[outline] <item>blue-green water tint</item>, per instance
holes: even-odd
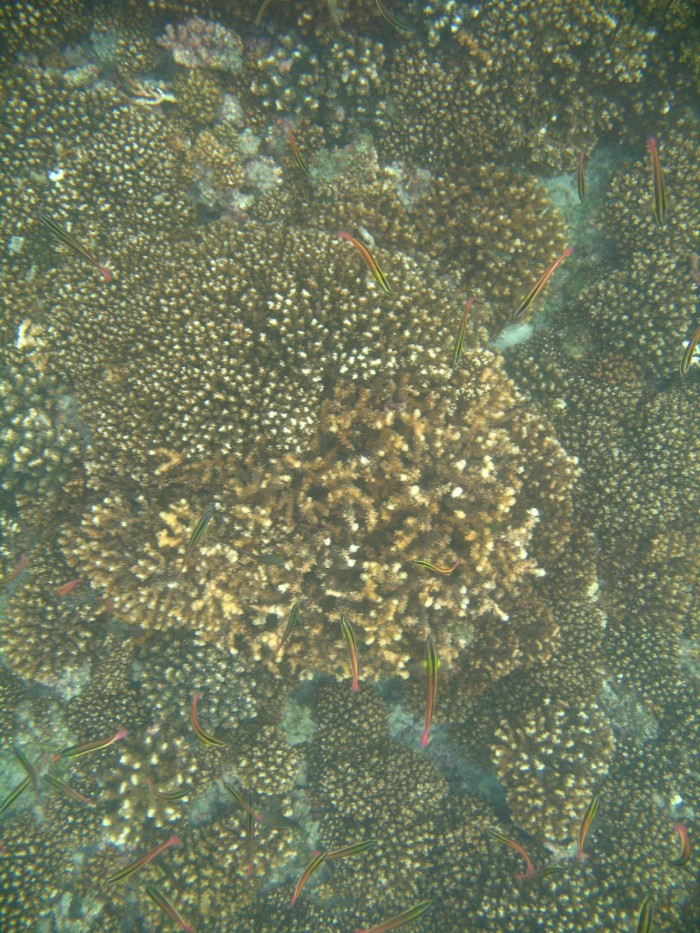
[[[433,906],[406,929],[433,933],[633,929],[645,896],[653,898],[658,930],[697,930],[698,659],[698,372],[678,373],[683,346],[698,322],[698,72],[700,28],[693,2],[409,2],[272,0],[256,27],[257,3],[162,6],[19,2],[0,6],[3,130],[0,135],[2,320],[0,464],[0,801],[24,778],[13,745],[36,765],[39,779],[0,816],[0,929],[82,933],[179,928],[145,892],[155,884],[198,932],[367,930],[430,898]],[[41,233],[39,215],[49,213],[115,274],[112,282]],[[292,891],[314,854],[371,839],[377,846],[323,867],[291,908]],[[421,749],[427,686],[421,662],[429,633],[441,659],[430,743]],[[574,249],[522,322],[508,323],[516,303],[567,245]],[[391,283],[391,296],[377,290],[358,255],[336,243],[345,229],[376,254]],[[656,139],[669,198],[666,224],[655,224],[648,137]],[[117,891],[102,880],[173,835],[180,839]],[[358,636],[360,691],[355,695],[338,619],[346,611]],[[178,581],[190,530],[212,500],[218,515]],[[53,760],[61,748],[113,735],[123,725],[128,737],[74,761]],[[223,778],[243,788],[262,818],[249,827],[222,792]],[[223,750],[203,748],[189,726],[193,694]],[[561,875],[529,879],[517,849],[494,841],[490,828],[523,848],[538,870],[559,864]],[[595,794],[602,799],[581,860],[575,858],[579,822]],[[463,359],[450,367],[456,326],[473,296]],[[681,843],[675,823],[689,829],[692,859],[684,870],[672,865]],[[275,650],[296,599],[301,619],[277,657]],[[183,801],[164,801],[152,789],[191,786]],[[95,804],[82,804],[45,780],[48,772]],[[583,151],[587,197],[578,201],[575,167]],[[457,569],[441,578],[413,565],[419,559]],[[310,174],[303,174],[288,147],[289,127]],[[59,588],[77,577],[87,582],[61,597]]]

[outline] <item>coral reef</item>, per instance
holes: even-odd
[[[653,188],[648,153],[640,154],[633,168],[624,167],[612,178],[610,193],[597,218],[602,229],[625,255],[624,262],[610,273],[600,277],[582,296],[591,319],[591,326],[604,340],[608,352],[629,358],[650,379],[669,380],[678,374],[683,344],[697,324],[697,285],[690,267],[691,256],[699,250],[700,213],[692,195],[700,152],[700,137],[695,120],[683,113],[668,132],[661,157],[670,206],[666,226],[661,230],[653,219]],[[648,193],[640,203],[640,190]]]
[[[278,889],[268,892],[262,892],[256,899],[254,903],[236,912],[235,920],[241,929],[254,929],[263,933],[274,933],[283,929],[287,933],[305,933],[310,929],[322,933],[334,933],[338,928],[338,909],[326,909],[303,897],[295,906],[294,910],[290,911],[289,899],[291,887],[287,890]]]
[[[579,456],[583,477],[577,488],[578,507],[595,535],[609,582],[618,582],[625,595],[620,597],[619,606],[636,607],[679,631],[687,625],[694,612],[695,600],[691,569],[696,537],[694,517],[697,511],[697,433],[688,427],[692,424],[697,384],[691,375],[682,387],[676,374],[654,388],[639,366],[630,364],[631,341],[624,350],[591,348],[580,360],[571,358],[561,347],[562,339],[544,335],[538,343],[537,364],[533,362],[532,347],[512,355],[513,368],[539,397],[567,448]],[[609,318],[625,315],[629,306],[623,294],[613,295],[612,287],[605,307],[616,310]],[[664,333],[664,324],[646,330],[660,346]],[[671,300],[678,283],[669,276],[662,286]],[[654,349],[647,347],[652,361]]]
[[[127,81],[139,78],[151,73],[157,68],[159,56],[158,49],[151,33],[150,15],[142,8],[133,10],[128,13],[111,5],[98,5],[95,11],[95,18],[90,38],[93,53],[102,69],[107,72],[116,72],[122,80]]]
[[[0,165],[3,175],[11,180],[0,225],[3,243],[19,237],[17,252],[3,251],[1,261],[14,283],[3,297],[9,319],[19,323],[23,318],[10,303],[19,294],[36,319],[39,303],[25,300],[40,292],[44,303],[50,283],[64,271],[76,275],[71,295],[64,291],[64,300],[71,303],[79,321],[90,317],[86,309],[105,301],[104,283],[81,258],[52,241],[37,216],[45,212],[101,257],[117,280],[122,271],[138,280],[140,240],[167,228],[172,236],[187,229],[195,215],[195,207],[188,199],[182,183],[183,155],[175,144],[176,134],[155,108],[140,107],[112,87],[66,88],[58,71],[23,65],[15,68],[6,83],[5,130],[0,141]],[[22,283],[40,278],[40,289]]]
[[[19,706],[25,695],[25,687],[21,679],[12,673],[4,665],[0,667],[0,740],[4,748],[8,747],[17,734],[17,725],[19,714]]]
[[[177,114],[197,128],[214,123],[222,107],[224,99],[224,92],[220,83],[208,73],[200,70],[193,70],[178,73],[175,78],[172,88],[177,104]],[[202,141],[200,145],[206,146],[206,142]]]
[[[410,308],[448,297],[446,290],[412,262],[398,258],[396,272],[406,263],[406,287],[380,318],[376,290],[370,290],[367,310],[358,281],[357,259],[338,243],[315,231],[296,231],[290,236],[284,228],[247,224],[244,228],[212,225],[188,242],[151,238],[142,241],[138,264],[122,294],[114,293],[108,308],[94,302],[82,328],[77,329],[75,316],[84,306],[73,293],[68,300],[55,293],[50,338],[57,373],[67,373],[80,397],[80,413],[92,430],[96,448],[108,442],[114,466],[123,456],[148,458],[138,472],[152,477],[154,469],[164,474],[168,463],[217,451],[241,453],[256,438],[265,438],[266,447],[297,447],[307,434],[325,381],[339,370],[379,370],[381,362],[369,348],[357,355],[357,336],[371,318],[377,339],[391,349],[391,335]],[[433,346],[436,328],[425,318],[409,337],[413,346]],[[336,308],[359,293],[356,310],[349,310],[341,327]],[[118,465],[122,476],[133,473],[135,466]],[[321,367],[311,366],[312,359],[326,359]],[[130,343],[137,334],[138,352]]]
[[[215,644],[193,642],[190,631],[175,629],[154,639],[148,640],[137,648],[134,667],[146,707],[164,721],[181,720],[188,702],[195,693],[205,694],[208,714],[214,724],[234,723],[240,724],[252,719],[265,724],[280,722],[286,690],[262,665],[245,664],[223,647]]]
[[[52,844],[47,845],[47,835],[29,813],[22,813],[3,820],[2,834],[3,844],[7,852],[0,860],[0,883],[2,887],[2,896],[0,900],[0,923],[3,933],[16,933],[48,923],[61,897],[69,886],[73,870],[71,856],[65,845],[58,843],[58,835],[54,830]]]
[[[38,782],[2,814],[0,927],[97,933],[164,928],[164,917],[142,890],[155,877],[197,929],[319,931],[370,927],[427,897],[434,903],[415,931],[628,929],[648,891],[664,930],[695,929],[700,909],[694,873],[670,864],[678,852],[677,819],[697,835],[694,803],[700,795],[697,372],[678,373],[682,347],[696,323],[698,129],[693,110],[700,71],[697,18],[690,0],[512,1],[388,3],[386,16],[373,0],[272,2],[257,26],[258,3],[188,0],[85,4],[18,2],[0,10],[3,210],[1,214],[0,567],[2,794],[23,779],[13,746],[38,763]],[[546,294],[564,307],[529,321],[518,346],[497,332],[534,278],[567,244],[576,254]],[[441,661],[434,729],[427,749],[419,744],[426,678],[413,675],[431,633]],[[288,898],[314,848],[335,848],[373,838],[370,849],[320,870],[291,911]],[[106,885],[106,877],[174,832],[182,841],[126,885]],[[654,224],[647,135],[656,137],[670,202],[665,226]],[[45,212],[111,270],[105,277],[38,223]],[[522,860],[488,829],[522,842],[538,869],[557,864],[558,875],[518,881]],[[361,689],[352,694],[340,613],[347,613],[357,635]],[[381,289],[340,230],[359,236],[387,276],[390,292]],[[450,367],[457,325],[467,296],[476,296],[460,366]],[[259,815],[253,839],[222,781],[240,786]],[[574,857],[579,819],[597,794],[601,803],[581,860]],[[81,757],[59,756],[64,747],[112,735],[122,725],[129,735]],[[590,167],[590,197],[578,204],[571,174],[581,151]],[[202,726],[223,744],[210,747],[192,729],[189,706],[197,693]],[[301,618],[281,643],[297,601]],[[411,21],[411,32],[391,23],[394,12]],[[293,156],[290,128],[309,171]],[[206,535],[191,537],[211,508]]]
[[[330,898],[338,898],[341,904],[353,905],[356,919],[383,913],[389,916],[400,908],[395,892],[400,891],[406,900],[419,900],[429,881],[415,869],[429,863],[435,842],[436,827],[446,801],[447,785],[433,764],[425,760],[418,751],[411,751],[389,738],[377,706],[377,696],[369,686],[354,696],[344,685],[323,685],[314,689],[311,703],[316,729],[307,756],[307,793],[312,815],[319,821],[317,845],[324,850],[341,847],[363,839],[376,839],[375,846],[353,859],[352,868],[346,871],[342,862],[309,894],[309,898],[322,904]],[[401,776],[411,773],[410,782]]]
[[[700,134],[694,114],[684,108],[680,109],[655,138],[669,205],[665,226],[660,230],[654,216],[654,186],[647,140],[642,137],[635,141],[635,155],[614,171],[604,203],[594,215],[594,222],[621,252],[630,253],[635,258],[644,251],[660,270],[674,264],[677,256],[685,257],[698,248],[698,234],[699,212],[693,190],[696,180],[696,168],[700,152]]]
[[[522,294],[537,275],[537,270],[563,250],[564,232],[562,220],[542,186],[533,179],[495,165],[482,162],[465,175],[454,166],[432,179],[424,195],[416,197],[412,204],[410,219],[419,248],[438,261],[440,267],[465,283],[469,292],[487,295],[493,321],[487,322],[493,327],[506,322]]]
[[[288,186],[274,195],[270,203],[258,203],[251,209],[255,217],[289,216],[289,222],[299,226],[313,225],[334,234],[338,229],[366,230],[381,248],[428,256],[437,262],[440,272],[452,276],[473,294],[489,297],[486,305],[480,300],[479,320],[490,328],[505,323],[529,282],[548,257],[557,255],[565,247],[563,222],[543,186],[530,177],[482,161],[467,174],[453,164],[444,173],[432,175],[405,163],[380,166],[376,148],[366,136],[341,149],[313,151],[314,127],[304,128],[305,151],[313,153],[311,184],[301,184],[298,167],[290,158],[289,183],[294,185],[291,195]],[[286,136],[280,141],[286,155],[288,148]]]
[[[199,133],[187,156],[187,170],[197,191],[198,202],[210,208],[220,207],[236,210],[241,204],[242,199],[241,188],[245,180],[245,175],[240,156],[237,140],[233,140],[227,127],[224,123],[224,129],[220,126],[212,130],[206,129]]]

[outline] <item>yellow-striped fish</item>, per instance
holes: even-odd
[[[583,203],[585,196],[585,185],[584,162],[584,155],[581,151],[578,156],[577,167],[577,189],[579,200]]]
[[[9,793],[0,803],[0,815],[11,806],[32,782],[31,778],[28,774],[21,782],[12,789]]]
[[[327,852],[327,858],[330,860],[335,860],[359,854],[376,845],[376,840],[368,840],[342,848]]]
[[[202,743],[208,747],[217,748],[221,748],[225,747],[226,743],[205,731],[201,725],[198,714],[197,705],[200,698],[200,694],[195,694],[192,702],[190,714],[190,719],[193,730]]]
[[[684,867],[690,861],[691,855],[691,850],[689,837],[687,829],[684,824],[678,822],[673,824],[673,829],[678,833],[681,844],[681,849],[678,857],[671,860],[669,864],[675,867]]]
[[[421,739],[421,745],[425,748],[428,744],[428,736],[434,711],[437,691],[437,683],[439,664],[440,664],[435,643],[432,635],[428,635],[426,642],[426,650],[425,665],[427,673],[427,686],[426,709],[425,727]]]
[[[43,776],[55,789],[59,790],[68,797],[78,802],[91,806],[95,806],[94,801],[81,794],[69,785],[49,773]]]
[[[692,363],[700,338],[700,323],[694,331],[689,340],[686,346],[680,362],[680,373],[681,379],[684,379],[688,372]]]
[[[212,503],[205,511],[197,522],[190,536],[182,563],[177,575],[178,579],[182,577],[183,573],[190,561],[198,544],[203,536],[215,512],[215,505]]]
[[[359,668],[356,639],[353,628],[348,618],[345,614],[341,614],[340,623],[342,632],[345,639],[348,650],[350,660],[352,676],[351,691],[355,693],[359,692]]]
[[[347,240],[353,244],[360,254],[368,267],[377,283],[387,295],[391,295],[391,289],[385,275],[367,248],[355,238],[345,231],[339,231],[336,235],[340,238]]]
[[[510,320],[516,320],[529,308],[545,287],[553,274],[562,262],[573,252],[573,248],[569,247],[546,269],[538,279],[533,287],[521,300],[513,312]]]
[[[417,29],[401,17],[388,9],[381,0],[375,0],[376,5],[382,17],[397,30],[405,34],[413,34]]]
[[[460,361],[464,346],[467,324],[470,311],[475,298],[472,295],[467,301],[460,322],[453,351],[452,364],[453,368],[457,367]]]
[[[412,563],[425,568],[433,572],[446,576],[452,574],[462,562],[461,559],[457,559],[450,567],[439,566],[425,559],[413,559]]]
[[[577,839],[577,856],[579,860],[584,858],[583,848],[585,843],[586,836],[599,807],[600,796],[596,795],[591,801],[585,813],[580,826]]]
[[[297,600],[293,605],[283,634],[276,648],[275,654],[278,654],[298,624],[300,618],[299,601]]]
[[[291,899],[291,906],[294,906],[304,886],[311,877],[324,863],[328,856],[327,852],[318,852],[307,866],[298,881]]]
[[[183,917],[172,903],[161,890],[152,885],[146,885],[145,888],[147,894],[180,928],[185,933],[194,933],[194,927],[185,921]]]
[[[78,254],[96,268],[97,268],[107,283],[111,282],[112,276],[110,270],[100,264],[90,251],[79,241],[55,222],[52,218],[45,214],[41,213],[39,219],[55,238]]]
[[[638,918],[637,929],[637,933],[651,933],[652,929],[653,921],[654,904],[651,895],[647,894],[641,903]]]
[[[664,181],[657,148],[654,137],[649,137],[648,141],[648,145],[651,158],[654,189],[654,213],[658,226],[664,226],[665,222],[667,207],[667,202]]]
[[[266,10],[272,0],[263,0],[260,6],[256,15],[255,22],[255,27],[260,27]]]
[[[308,167],[306,163],[298,149],[292,128],[289,124],[287,127],[288,131],[288,138],[291,150],[299,168],[300,168],[305,175],[309,176],[310,174]]]
[[[124,880],[149,863],[168,848],[172,846],[180,845],[180,839],[173,834],[168,840],[162,843],[144,855],[128,864],[123,868],[107,878],[106,883],[112,885]]]
[[[370,928],[358,928],[355,933],[386,933],[397,929],[417,919],[425,913],[433,905],[433,900],[428,900],[415,905],[386,921]]]
[[[56,762],[60,759],[72,759],[94,751],[102,750],[119,741],[128,735],[128,730],[122,726],[113,736],[84,743],[66,748],[52,756],[52,761]]]

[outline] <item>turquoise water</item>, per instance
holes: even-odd
[[[0,707],[0,927],[1,931],[344,931],[404,928],[417,931],[693,930],[699,928],[695,835],[698,785],[698,353],[698,103],[700,24],[693,3],[424,3],[330,2],[91,4],[2,4],[2,243]]]

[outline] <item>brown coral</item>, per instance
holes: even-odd
[[[410,386],[407,379],[378,376],[365,385],[340,385],[320,411],[318,433],[307,455],[290,454],[264,468],[251,462],[246,479],[225,462],[213,472],[206,466],[162,473],[157,486],[140,487],[141,508],[133,512],[122,494],[112,493],[93,507],[80,532],[66,531],[63,545],[95,587],[111,594],[116,613],[147,627],[193,626],[207,639],[225,639],[232,648],[274,662],[273,650],[293,601],[300,597],[303,622],[285,647],[285,659],[309,673],[317,664],[344,672],[347,663],[336,626],[339,612],[348,611],[366,648],[363,664],[371,672],[399,670],[422,650],[420,641],[431,628],[437,635],[445,662],[460,656],[473,690],[519,665],[546,656],[556,642],[557,628],[543,595],[548,591],[547,565],[570,538],[570,492],[577,470],[548,432],[547,425],[529,414],[489,353],[470,355],[467,367],[450,378],[446,370],[423,371],[420,391]],[[220,503],[193,570],[176,580],[178,553],[209,497]],[[459,559],[462,565],[448,578],[416,566],[411,560],[426,557],[440,563]],[[195,506],[175,496],[179,488],[181,497],[197,489]],[[247,625],[252,621],[262,632],[256,636]]]
[[[593,703],[587,707],[578,704],[573,707],[556,699],[513,727],[504,724],[495,731],[493,745],[496,768],[505,789],[512,817],[521,828],[549,844],[566,847],[574,840],[587,806],[604,781],[614,749],[612,730],[603,713]]]
[[[245,175],[234,133],[228,132],[225,124],[212,130],[203,130],[197,136],[192,146],[188,151],[185,177],[192,180],[196,185],[200,202],[210,207],[225,206],[238,196],[238,190],[244,182]]]
[[[383,44],[361,35],[346,32],[340,40],[331,29],[321,37],[319,49],[300,43],[298,35],[291,33],[278,36],[273,46],[250,61],[250,92],[257,108],[269,113],[292,115],[311,120],[323,129],[327,143],[348,142],[357,133],[367,129],[375,109],[376,94],[383,85],[385,53]]]
[[[692,280],[682,267],[692,251],[698,252],[698,229],[700,217],[694,192],[697,181],[697,164],[700,157],[700,133],[694,113],[682,109],[655,138],[663,174],[668,206],[664,227],[659,228],[654,215],[654,189],[649,150],[643,139],[638,142],[635,158],[619,168],[613,176],[605,203],[594,216],[594,221],[615,243],[617,248],[633,254],[635,266],[639,267],[639,254],[644,252],[660,271],[672,271],[687,290],[692,290]],[[659,317],[659,324],[663,325],[663,312]],[[655,292],[650,290],[652,300]],[[681,269],[674,269],[677,263]]]
[[[26,575],[22,577],[4,608],[3,660],[12,670],[23,677],[63,691],[70,695],[89,678],[96,645],[103,642],[107,620],[103,608],[85,584],[64,597],[57,592],[60,586],[75,578],[75,573],[51,544],[44,543],[29,554]]]
[[[652,113],[659,120],[668,106],[658,87],[670,83],[662,52],[654,45],[654,33],[632,17],[626,16],[619,1],[604,5],[591,2],[572,4],[563,0],[549,5],[545,18],[535,0],[516,3],[499,2],[474,10],[470,16],[452,6],[439,10],[435,23],[448,24],[458,43],[443,39],[439,56],[420,46],[411,46],[411,54],[397,54],[388,67],[384,86],[386,91],[377,115],[378,136],[384,161],[408,158],[420,165],[437,166],[470,158],[478,162],[511,153],[519,160],[557,170],[574,163],[577,150],[591,151],[599,137],[612,131],[625,134],[625,104]]]
[[[2,887],[2,896],[0,900],[0,923],[3,933],[17,933],[52,922],[52,917],[60,910],[59,903],[69,886],[72,873],[72,863],[70,853],[65,844],[59,845],[56,832],[50,834],[54,837],[49,840],[46,833],[29,813],[21,813],[3,821],[3,843],[9,855],[0,859],[0,883]],[[37,884],[42,893],[41,897],[36,896]]]
[[[172,231],[185,229],[194,216],[193,206],[187,202],[181,180],[182,157],[170,146],[170,132],[159,113],[139,106],[113,88],[103,86],[85,89],[66,86],[59,71],[22,65],[8,78],[3,112],[6,116],[6,130],[0,142],[0,165],[3,175],[11,179],[0,228],[4,240],[21,236],[17,252],[3,253],[2,262],[19,282],[34,263],[45,287],[47,268],[59,267],[78,271],[75,278],[85,289],[93,282],[95,295],[104,300],[106,292],[95,285],[89,265],[51,240],[37,219],[40,212],[48,213],[94,251],[118,275],[109,246],[110,232],[120,228],[119,241],[124,248],[124,268],[135,269],[138,249],[124,241],[129,231],[154,232],[165,225]],[[82,288],[70,298],[78,308],[82,305]]]
[[[14,554],[10,553],[6,572],[11,573],[11,563],[19,563],[19,545],[28,533],[45,534],[53,521],[80,506],[83,486],[83,475],[80,463],[84,445],[74,406],[63,385],[47,368],[41,329],[25,321],[20,326],[14,346],[4,349],[0,376],[0,398],[2,405],[2,420],[0,424],[0,482],[5,498],[4,509],[16,515],[25,533],[15,535]],[[10,529],[10,521],[4,523],[4,533]]]
[[[11,4],[3,5],[0,11],[0,33],[3,37],[3,66],[11,65],[16,52],[29,50],[33,52],[51,50],[65,42],[72,35],[78,35],[85,30],[88,21],[84,5],[78,0],[61,0],[48,4],[34,0],[19,0]]]
[[[221,109],[224,98],[224,92],[219,80],[213,74],[197,69],[186,69],[178,72],[172,84],[172,90],[176,100],[178,115],[197,128],[211,124],[215,121]]]
[[[291,198],[288,186],[271,198],[276,210],[300,226],[314,225],[332,234],[343,228],[364,238],[365,229],[380,248],[416,255],[427,255],[438,263],[439,270],[467,287],[469,293],[488,297],[488,306],[480,299],[479,318],[485,323],[505,323],[535,271],[564,249],[564,225],[543,186],[528,176],[483,161],[465,173],[456,165],[449,165],[443,173],[432,174],[404,161],[381,167],[375,147],[367,137],[361,137],[343,149],[312,151],[311,180],[301,179],[298,165],[290,165],[288,173],[294,194]],[[264,202],[252,208],[257,216],[271,207]],[[282,144],[288,149],[286,136]]]

